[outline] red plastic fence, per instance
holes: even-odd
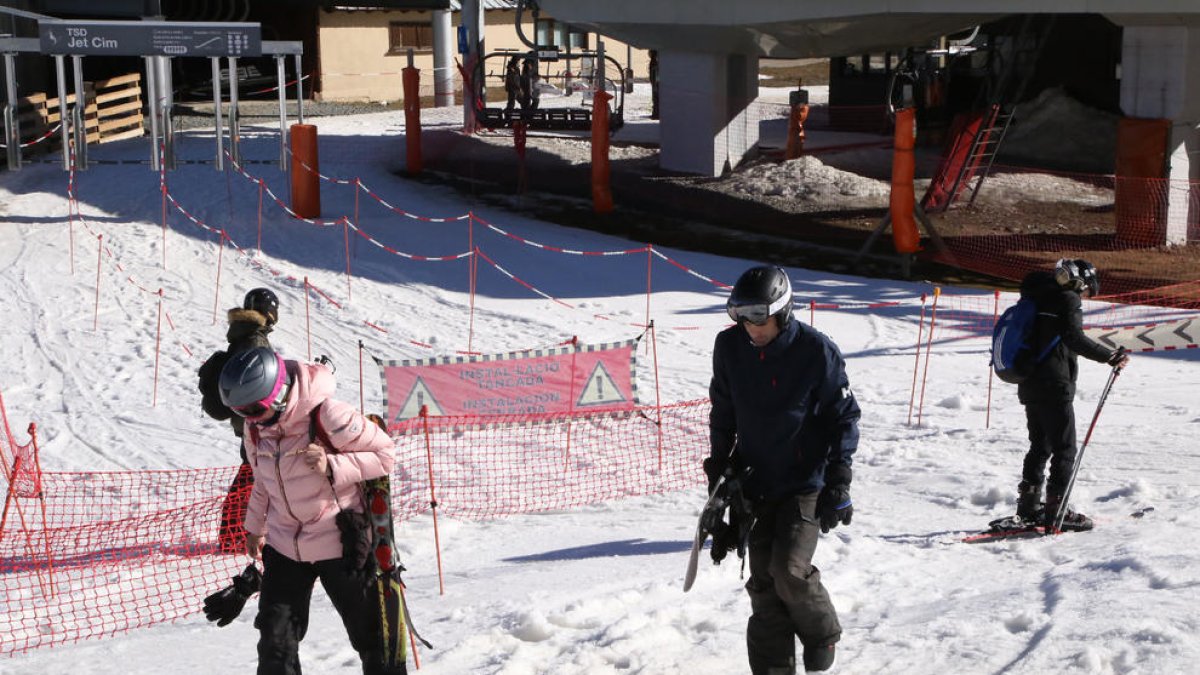
[[[927,258],[1016,282],[1033,269],[1050,267],[1060,257],[1086,257],[1101,271],[1101,289],[1106,295],[1123,296],[1133,292],[1196,281],[1200,239],[1200,182],[1174,181],[1163,179],[1125,179],[1089,174],[1054,174],[1066,189],[1091,189],[1097,203],[1089,207],[1083,204],[1048,213],[1040,222],[1025,222],[1016,219],[981,234],[950,234],[943,237],[949,253],[927,246]],[[983,194],[1002,192],[1004,180],[1035,180],[1035,174],[1010,167],[995,169]],[[1162,293],[1152,296],[1157,305],[1183,307],[1196,302],[1195,294],[1178,296]],[[1059,224],[1063,218],[1088,223],[1084,226]],[[1113,211],[1118,192],[1125,193],[1117,211]],[[994,207],[976,204],[976,210],[983,214]]]
[[[220,553],[217,540],[222,504],[237,469],[230,467],[163,471],[115,472],[53,472],[43,474],[44,516],[36,509],[25,509],[25,525],[7,527],[0,540],[0,654],[8,655],[30,649],[109,635],[197,614],[204,596],[221,587],[246,563],[245,555]],[[658,408],[646,407],[624,415],[558,415],[475,418],[430,418],[427,436],[421,419],[397,428],[397,467],[393,475],[396,517],[399,522],[429,510],[434,489],[441,514],[465,518],[485,518],[586,504],[622,497],[660,493],[700,483],[699,461],[708,451],[708,401],[700,400]]]

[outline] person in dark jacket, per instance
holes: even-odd
[[[228,310],[227,348],[213,353],[198,370],[199,388],[202,394],[202,410],[216,420],[228,420],[239,443],[241,462],[238,472],[229,487],[222,508],[218,537],[221,552],[238,553],[244,549],[242,522],[250,489],[253,484],[253,476],[242,442],[245,421],[221,402],[218,385],[221,370],[230,357],[240,352],[259,347],[271,348],[269,335],[277,321],[279,304],[276,294],[265,288],[256,288],[246,294],[242,307]]]
[[[1073,406],[1078,370],[1077,355],[1121,369],[1127,365],[1129,358],[1124,349],[1111,350],[1087,337],[1083,332],[1081,296],[1093,297],[1100,290],[1096,268],[1085,260],[1061,259],[1053,271],[1033,271],[1022,282],[1020,294],[1033,300],[1038,310],[1033,337],[1034,353],[1040,353],[1054,342],[1046,357],[1034,365],[1031,374],[1018,385],[1018,398],[1025,408],[1030,446],[1024,460],[1021,482],[1018,487],[1017,515],[1024,520],[1052,526],[1060,508],[1064,510],[1062,529],[1086,530],[1092,528],[1092,521],[1085,515],[1072,511],[1062,501],[1073,473],[1076,457],[1076,432]],[[1045,480],[1047,462],[1049,466],[1049,480]],[[1045,505],[1041,504],[1045,481]]]
[[[539,76],[537,60],[530,58],[526,58],[523,63],[520,78],[521,105],[523,113],[535,111],[540,104]]]
[[[504,77],[504,86],[507,98],[504,115],[506,119],[511,119],[515,103],[519,100],[522,110],[526,108],[527,102],[522,93],[521,70],[518,56],[512,56],[507,65]]]
[[[799,322],[792,314],[793,295],[787,274],[776,266],[751,267],[737,280],[727,304],[727,313],[738,324],[721,332],[715,340],[710,395],[712,406],[710,420],[711,456],[703,462],[711,487],[726,471],[750,470],[743,483],[744,494],[752,501],[754,521],[749,536],[750,577],[746,585],[753,610],[747,626],[748,659],[753,674],[787,674],[796,672],[795,638],[803,644],[803,665],[808,671],[830,668],[842,629],[818,569],[811,564],[819,533],[852,521],[853,508],[849,493],[852,457],[858,445],[860,409],[850,388],[841,351],[827,336]]]

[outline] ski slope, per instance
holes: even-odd
[[[217,286],[218,238],[172,210],[164,233],[158,176],[142,165],[95,165],[75,178],[83,224],[68,225],[67,174],[53,164],[0,174],[0,297],[2,301],[0,388],[17,439],[29,421],[37,422],[44,469],[65,471],[229,466],[238,460],[229,428],[201,414],[194,373],[205,354],[224,345],[224,313],[251,287],[270,285],[281,297],[281,321],[272,341],[290,358],[308,357],[303,278],[341,304],[310,296],[312,355],[329,354],[338,366],[339,397],[357,403],[361,384],[368,411],[382,406],[378,377],[369,366],[359,378],[357,342],[383,358],[423,358],[467,350],[497,352],[556,344],[575,335],[588,344],[629,339],[648,314],[657,324],[658,387],[663,403],[706,397],[713,337],[726,326],[723,290],[660,260],[653,267],[653,293],[646,303],[646,255],[576,256],[540,249],[464,221],[431,222],[404,217],[360,195],[358,225],[395,251],[437,258],[480,248],[511,274],[564,303],[553,302],[481,262],[473,299],[466,259],[416,262],[360,240],[350,243],[352,277],[347,281],[344,230],[292,221],[270,204],[263,210],[262,251],[245,257],[224,249]],[[1195,350],[1137,355],[1113,388],[1086,454],[1072,503],[1097,521],[1094,533],[976,546],[959,543],[964,534],[1012,511],[1025,442],[1024,416],[1013,387],[996,382],[987,427],[988,342],[982,337],[933,340],[919,426],[909,422],[920,298],[931,286],[788,269],[799,299],[856,308],[816,311],[814,323],[841,345],[863,414],[854,481],[855,522],[823,536],[815,558],[845,627],[834,673],[1188,673],[1200,659],[1200,554],[1194,542],[1200,507],[1200,355]],[[440,519],[442,594],[431,518],[424,516],[397,524],[414,622],[436,649],[420,651],[421,672],[452,674],[746,673],[744,626],[750,611],[735,558],[716,568],[703,559],[695,587],[685,596],[681,588],[688,547],[704,495],[699,466],[694,489],[480,522]],[[622,251],[642,244],[540,222],[392,174],[403,153],[396,112],[320,120],[322,173],[361,180],[395,207],[428,217],[455,217],[469,210],[528,241],[579,251]],[[251,672],[256,662],[252,604],[232,625],[218,630],[204,621],[197,596],[195,614],[182,621],[0,659],[5,675]],[[167,176],[171,194],[197,218],[252,252],[257,244],[257,186],[237,174],[188,163]],[[300,656],[308,673],[360,672],[336,615],[320,590]],[[729,284],[753,261],[655,247],[688,269]],[[1109,370],[1082,361],[1076,412],[1081,440]],[[323,215],[335,218],[355,212],[353,187],[324,184]],[[249,129],[242,152],[249,157],[275,157],[273,130]],[[145,140],[94,148],[92,158],[137,159],[146,155]],[[207,158],[212,138],[190,132],[180,140],[180,157]],[[156,386],[154,372],[158,288],[174,327],[163,327]],[[286,177],[267,164],[248,169],[286,196]],[[640,359],[640,392],[654,392],[653,371]],[[943,293],[988,296],[986,290],[946,288]],[[861,303],[891,301],[899,306],[867,311]],[[1155,510],[1139,520],[1126,515],[1150,505]],[[96,233],[112,254],[98,252]]]

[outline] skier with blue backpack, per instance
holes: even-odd
[[[997,324],[992,364],[1001,378],[1018,384],[1018,398],[1025,408],[1030,446],[1024,460],[1021,482],[1018,487],[1017,517],[1026,523],[1043,524],[1049,529],[1061,509],[1061,530],[1087,530],[1093,528],[1091,519],[1062,503],[1072,477],[1077,453],[1074,402],[1078,370],[1077,355],[1121,369],[1128,365],[1129,357],[1124,349],[1111,350],[1086,336],[1082,328],[1082,297],[1094,297],[1099,291],[1098,273],[1090,262],[1080,259],[1060,259],[1053,271],[1040,270],[1029,273],[1020,285],[1021,305],[1036,312],[1029,312],[1026,325],[1018,318],[1008,325],[1012,332],[1024,334],[1022,348],[1014,356],[1007,355],[1007,345],[1019,342],[1003,335],[1004,319]],[[1022,315],[1021,308],[1013,308],[1013,316]]]

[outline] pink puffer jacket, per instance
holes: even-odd
[[[298,561],[311,562],[339,558],[342,554],[340,534],[335,519],[340,509],[364,511],[359,483],[364,480],[390,474],[394,465],[394,445],[388,435],[349,404],[330,398],[335,390],[334,376],[326,366],[285,361],[287,368],[294,380],[286,408],[274,425],[246,424],[245,447],[255,480],[245,518],[245,528],[249,533],[266,536],[266,543],[283,555]],[[311,413],[318,404],[320,424],[336,450],[326,453],[332,477],[308,467],[300,453],[310,442]]]

